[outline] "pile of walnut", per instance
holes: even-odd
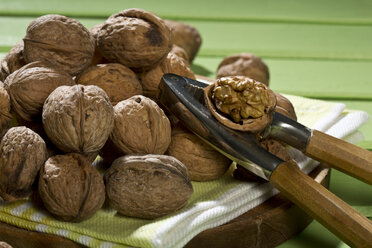
[[[172,117],[168,117],[156,100],[160,79],[164,73],[173,73],[192,78],[196,77],[189,66],[201,46],[201,36],[194,27],[180,22],[164,20],[149,12],[139,9],[127,9],[111,16],[103,23],[88,30],[77,20],[59,15],[47,15],[39,17],[29,24],[24,39],[16,44],[1,62],[0,83],[0,197],[7,202],[29,197],[36,201],[41,200],[43,206],[56,218],[63,221],[81,221],[93,215],[106,201],[122,215],[151,219],[166,215],[180,209],[186,205],[193,191],[191,180],[200,181],[214,180],[222,176],[229,168],[231,161],[205,144],[196,136],[187,130]],[[103,176],[92,163],[97,159],[105,170]],[[265,69],[263,73],[268,80],[268,67],[260,66],[253,71]],[[230,61],[227,66],[233,66]]]

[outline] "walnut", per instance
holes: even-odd
[[[29,196],[31,193],[33,184],[42,165],[47,158],[47,152],[45,143],[41,137],[31,130],[22,126],[10,128],[1,139],[0,148],[0,196],[6,201],[12,201]]]
[[[41,117],[43,105],[46,99],[53,90],[62,85],[74,85],[75,83],[70,75],[63,71],[50,67],[50,65],[49,65],[39,61],[27,64],[10,75],[4,82],[5,86],[9,93],[13,111],[24,120],[28,121],[41,120]]]
[[[3,86],[2,82],[0,80],[0,138],[1,138],[3,134],[4,134],[12,119],[11,113],[10,112],[11,108],[10,99],[8,93]]]
[[[143,92],[141,84],[138,79],[136,74],[132,70],[125,66],[120,64],[114,63],[108,64],[99,64],[95,66],[91,66],[84,71],[77,77],[76,82],[83,85],[95,85],[100,87],[106,92],[110,99],[112,105],[116,105],[119,101],[127,99],[132,96],[142,94]]]
[[[22,39],[21,41],[17,42],[5,56],[1,61],[1,67],[0,72],[1,70],[0,76],[0,80],[5,81],[6,77],[26,64],[25,60],[24,62],[23,52],[24,44]]]
[[[271,123],[276,103],[276,99],[275,95],[266,85],[244,76],[230,76],[217,79],[215,83],[205,88],[205,97],[207,105],[214,117],[223,124],[229,127],[237,130],[246,131],[257,133],[265,129],[267,125]]]
[[[95,42],[95,45],[93,57],[90,65],[94,65],[107,63],[110,62],[106,59],[104,57],[101,53],[98,47],[97,43],[97,39],[98,31],[102,28],[103,24],[104,23],[101,23],[94,26],[89,30]]]
[[[290,101],[285,97],[279,93],[275,92],[274,93],[276,97],[277,103],[275,110],[275,111],[280,113],[296,121],[297,121],[297,115],[296,115],[294,107]]]
[[[220,153],[204,142],[194,134],[190,132],[182,130],[174,131],[172,129],[172,139],[166,154],[172,156],[176,158],[186,166],[190,175],[191,180],[200,181],[207,181],[217,179],[223,175],[228,169],[231,163],[231,161]]]
[[[106,172],[104,176],[107,197],[111,206],[123,215],[140,218],[151,219],[157,218],[171,213],[182,208],[187,202],[193,192],[193,188],[188,175],[186,167],[176,159],[170,156],[149,154],[141,156],[134,155],[130,155],[118,158]]]
[[[184,49],[188,55],[189,60],[187,60],[191,63],[195,57],[198,52],[202,42],[202,39],[197,29],[189,24],[184,23],[182,22],[170,20],[165,20],[165,24],[171,29],[173,36],[173,42]]]
[[[158,86],[160,82],[163,75],[167,73],[172,73],[176,74],[190,78],[195,79],[195,76],[191,69],[189,64],[183,59],[170,51],[167,56],[162,63],[150,70],[141,74],[141,82],[143,87],[144,95],[149,97],[155,100],[159,91]]]
[[[266,85],[267,87],[269,84],[269,70],[266,64],[258,57],[252,54],[246,53],[240,53],[242,54],[237,54],[229,56],[223,59],[218,66],[217,73],[217,78],[229,76],[245,76],[249,77]]]
[[[79,154],[71,153],[72,154],[60,155],[49,158],[45,163],[40,172],[38,188],[38,191],[46,209],[58,219],[64,221],[78,222],[88,218],[93,215],[96,211],[102,207],[105,199],[105,188],[102,176],[99,173],[86,158]]]
[[[98,47],[105,58],[112,62],[117,62],[137,71],[142,71],[150,69],[163,60],[172,47],[172,36],[170,31],[162,19],[151,13],[140,9],[133,8],[124,10],[109,17],[99,31],[97,37]]]
[[[87,153],[99,151],[103,146],[112,130],[113,124],[113,117],[114,113],[113,108],[106,93],[101,88],[92,85],[88,86],[78,85],[72,86],[60,86],[49,95],[44,104],[42,116],[42,120],[45,131],[52,142],[61,150],[65,152],[70,152]]]
[[[94,51],[94,40],[89,31],[77,20],[67,17],[59,15],[45,15],[37,18],[29,24],[26,35],[24,38],[24,58],[27,63],[35,61],[43,61],[51,64],[65,71],[71,75],[74,76],[84,70],[91,62]]]
[[[7,243],[3,241],[0,241],[0,248],[12,248],[12,246]]]
[[[164,154],[168,147],[171,141],[171,129],[170,122],[164,113],[164,112],[153,100],[141,95],[137,95],[118,103],[114,108],[115,113],[114,118],[114,127],[110,137],[115,146],[122,152],[126,154]]]
[[[181,47],[177,45],[173,44],[172,48],[170,52],[171,53],[172,53],[183,59],[184,59],[185,63],[186,61],[189,66],[190,62],[189,64],[189,58],[187,52]]]

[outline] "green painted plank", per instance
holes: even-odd
[[[196,27],[202,35],[203,41],[200,53],[201,56],[218,56],[222,57],[230,54],[244,52],[251,52],[263,57],[274,58],[325,59],[354,60],[361,60],[372,61],[372,46],[369,44],[372,39],[372,28],[368,26],[340,26],[309,24],[238,22],[240,23],[228,22],[202,21],[188,21],[188,23]],[[5,50],[24,36],[27,26],[35,18],[29,17],[0,17],[0,49]],[[80,18],[79,20],[89,28],[93,25],[103,22],[105,19],[100,19]]]
[[[203,1],[198,0],[178,1],[156,0],[158,1],[146,0],[109,0],[103,1],[77,0],[66,0],[62,1],[56,0],[35,0],[31,1],[27,0],[1,0],[0,14],[5,15],[39,15],[49,13],[59,13],[67,15],[80,16],[98,16],[105,17],[124,9],[133,7],[140,8],[153,12],[162,17],[168,18],[230,20],[239,21],[243,20],[256,21],[270,21],[315,23],[368,24],[372,24],[372,2],[367,0],[361,0],[357,1],[349,0],[340,0],[336,1],[330,0],[301,0],[297,1],[289,0],[283,0],[279,1],[273,0],[248,0],[244,1],[238,0],[231,0],[227,2],[225,0]]]
[[[284,93],[309,97],[319,98],[348,99],[368,99],[372,100],[372,69],[372,62],[368,61],[343,61],[321,60],[305,60],[279,59],[263,58],[270,70],[270,86],[273,90]],[[223,57],[209,57],[197,56],[192,66],[192,68],[195,73],[214,78],[216,70]]]

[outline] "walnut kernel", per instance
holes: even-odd
[[[276,103],[275,95],[268,87],[261,83],[244,76],[233,76],[229,77],[224,77],[216,80],[215,84],[205,88],[205,98],[208,106],[212,114],[223,124],[231,128],[244,131],[250,131],[254,133],[262,131],[271,122]]]

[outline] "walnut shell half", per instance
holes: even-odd
[[[230,77],[224,77],[216,80],[216,83],[209,86],[204,89],[206,103],[213,116],[224,125],[233,129],[243,131],[249,131],[253,133],[258,133],[265,129],[267,125],[271,123],[276,104],[276,98],[274,92],[269,89],[266,85],[244,76],[232,76]]]
[[[21,126],[11,128],[8,130],[1,140],[0,147],[0,196],[6,201],[12,201],[29,196],[32,191],[32,186],[36,178],[41,167],[47,158],[47,152],[45,143],[41,137],[30,129]]]
[[[45,131],[51,141],[61,150],[65,152],[89,153],[99,151],[105,143],[113,127],[113,121],[114,113],[112,105],[106,93],[99,87],[91,85],[88,86],[78,85],[72,86],[61,86],[54,90],[45,101],[42,115],[42,119]]]
[[[193,188],[188,175],[186,167],[174,157],[163,155],[150,155],[138,156],[131,155],[118,158],[106,172],[104,176],[107,196],[111,206],[121,214],[129,216],[148,219],[152,219],[169,214],[185,206],[193,191]]]
[[[47,210],[51,213],[58,219],[65,221],[71,221],[76,222],[81,221],[89,217],[102,207],[105,199],[105,188],[102,176],[99,173],[83,155],[71,153],[73,154],[59,155],[49,158],[45,163],[40,172],[38,188],[39,194]]]

